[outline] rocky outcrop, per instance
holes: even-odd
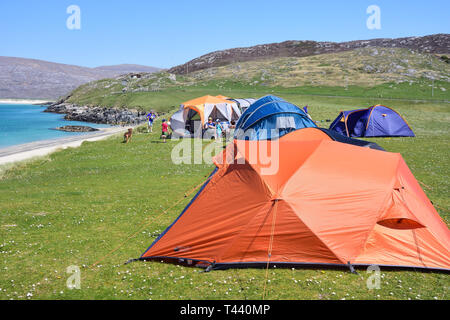
[[[118,124],[136,125],[146,121],[146,112],[142,111],[111,108],[82,106],[73,104],[69,104],[62,102],[64,103],[55,104],[48,107],[44,112],[49,112],[53,113],[66,114],[64,119],[69,120],[80,121],[103,124],[120,125]]]
[[[64,127],[60,127],[53,129],[56,130],[68,132],[90,132],[99,131],[99,129],[94,128],[87,126],[62,126]]]
[[[196,71],[213,67],[218,67],[235,63],[263,59],[282,57],[303,57],[322,54],[348,51],[360,48],[371,47],[396,48],[405,48],[414,50],[425,53],[450,53],[450,34],[436,34],[422,37],[412,37],[392,39],[382,39],[362,40],[338,43],[332,42],[300,41],[287,41],[279,43],[266,44],[243,48],[237,48],[213,52],[192,60],[184,64],[172,68],[168,70],[169,73],[178,74],[187,74]]]

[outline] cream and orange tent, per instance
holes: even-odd
[[[215,161],[217,168],[199,192],[172,225],[167,228],[144,253],[140,259],[172,262],[215,269],[241,267],[274,265],[363,266],[372,265],[450,270],[450,231],[437,212],[419,185],[400,154],[375,150],[333,141],[317,128],[308,128],[292,132],[275,141],[234,141]],[[261,143],[265,143],[268,156],[263,159],[252,151],[262,147]]]
[[[221,121],[228,121],[237,120],[241,114],[239,108],[235,102],[213,96],[208,95],[181,103],[179,110],[170,118],[172,130],[177,134],[183,136],[191,134],[195,134],[195,122],[197,121],[199,125],[197,128],[201,129],[203,125],[207,122],[209,117],[213,118],[213,122],[218,119]]]
[[[229,99],[230,98],[222,95],[217,95],[216,97],[220,99],[225,100]]]

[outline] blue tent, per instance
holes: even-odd
[[[269,95],[261,98],[252,103],[245,111],[241,116],[238,121],[236,125],[236,128],[240,127],[241,124],[247,120],[248,116],[249,116],[257,109],[263,105],[269,102],[276,101],[285,101],[277,96]]]
[[[329,129],[349,137],[414,137],[415,135],[405,120],[394,110],[388,107],[380,105],[376,105],[366,109],[361,109],[341,112],[331,125]]]
[[[235,138],[241,140],[266,140],[279,138],[292,131],[309,127],[317,127],[315,123],[310,119],[305,112],[298,107],[275,96],[265,96],[252,104],[243,114],[236,125]]]

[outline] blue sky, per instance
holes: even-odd
[[[91,67],[124,63],[142,64],[166,68],[183,63],[198,56],[216,50],[289,40],[343,41],[387,37],[419,36],[436,33],[450,33],[450,0],[411,1],[401,0],[369,0],[321,1],[283,0],[272,1],[260,0],[230,0],[226,1],[184,0],[121,0],[39,0],[1,0],[0,5],[0,55],[32,58]],[[81,8],[81,30],[69,30],[66,26],[66,21],[69,16],[66,12],[67,7],[74,4]],[[366,21],[369,16],[366,12],[367,7],[374,4],[381,8],[381,30],[369,30],[366,26]]]

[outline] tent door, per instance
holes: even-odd
[[[228,121],[228,120],[224,114],[223,115],[218,108],[215,105],[211,112],[209,116],[207,117],[210,117],[214,120],[212,121],[216,121],[216,119],[219,119],[221,121]]]
[[[202,127],[200,114],[194,110],[190,109],[188,113],[187,120],[186,119],[185,129],[191,133],[194,133],[195,127],[195,123],[198,122],[199,122],[198,126],[201,128]]]
[[[231,120],[233,121],[237,121],[239,119],[239,115],[237,114],[233,108],[232,109],[232,115]]]

